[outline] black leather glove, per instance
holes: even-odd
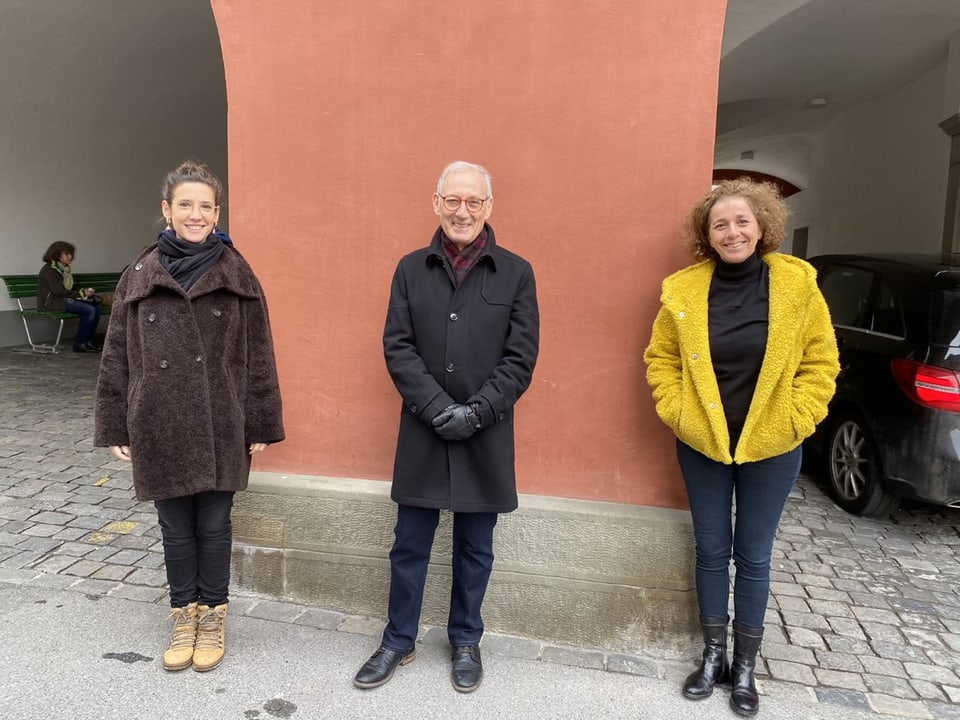
[[[468,439],[482,426],[478,413],[470,405],[455,404],[449,406],[434,417],[431,424],[440,437],[449,441],[460,441]]]

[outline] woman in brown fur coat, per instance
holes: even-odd
[[[109,447],[115,457],[131,463],[137,499],[154,501],[161,528],[174,627],[173,638],[163,657],[166,670],[212,670],[222,662],[232,543],[230,515],[234,493],[247,487],[251,455],[284,438],[280,396],[267,308],[260,283],[229,237],[217,229],[222,191],[220,181],[202,166],[186,162],[165,176],[161,207],[168,226],[155,244],[144,251],[124,272],[118,285],[103,352],[96,398],[95,445]]]

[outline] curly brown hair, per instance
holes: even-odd
[[[62,253],[67,252],[72,256],[76,256],[76,249],[74,245],[65,241],[56,241],[48,247],[42,258],[45,264],[55,261],[58,262]]]
[[[756,218],[762,234],[757,244],[757,253],[763,255],[778,249],[786,234],[786,223],[789,211],[776,186],[769,182],[757,182],[745,176],[732,180],[721,181],[693,206],[685,221],[685,236],[691,251],[699,259],[717,260],[718,256],[709,241],[709,219],[712,208],[719,200],[734,197],[742,198],[748,203]]]

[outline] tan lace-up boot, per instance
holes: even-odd
[[[198,619],[198,607],[196,601],[184,607],[178,608],[171,608],[170,616],[174,621],[173,637],[163,656],[163,665],[166,670],[177,671],[185,669],[191,665],[193,659]]]
[[[199,618],[197,628],[197,636],[193,658],[193,667],[195,671],[202,672],[213,670],[221,664],[225,650],[225,621],[227,610],[227,604],[211,607],[203,605],[198,606]]]

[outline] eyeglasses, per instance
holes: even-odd
[[[194,202],[187,200],[180,200],[175,203],[174,206],[178,212],[186,214],[193,212],[196,205]],[[211,215],[216,211],[217,206],[209,202],[201,202],[199,205],[199,210],[202,215]]]
[[[465,204],[468,211],[474,213],[480,211],[484,204],[489,198],[479,199],[481,198],[462,198],[454,196],[439,196],[445,209],[450,212],[456,212],[460,207],[462,203]]]

